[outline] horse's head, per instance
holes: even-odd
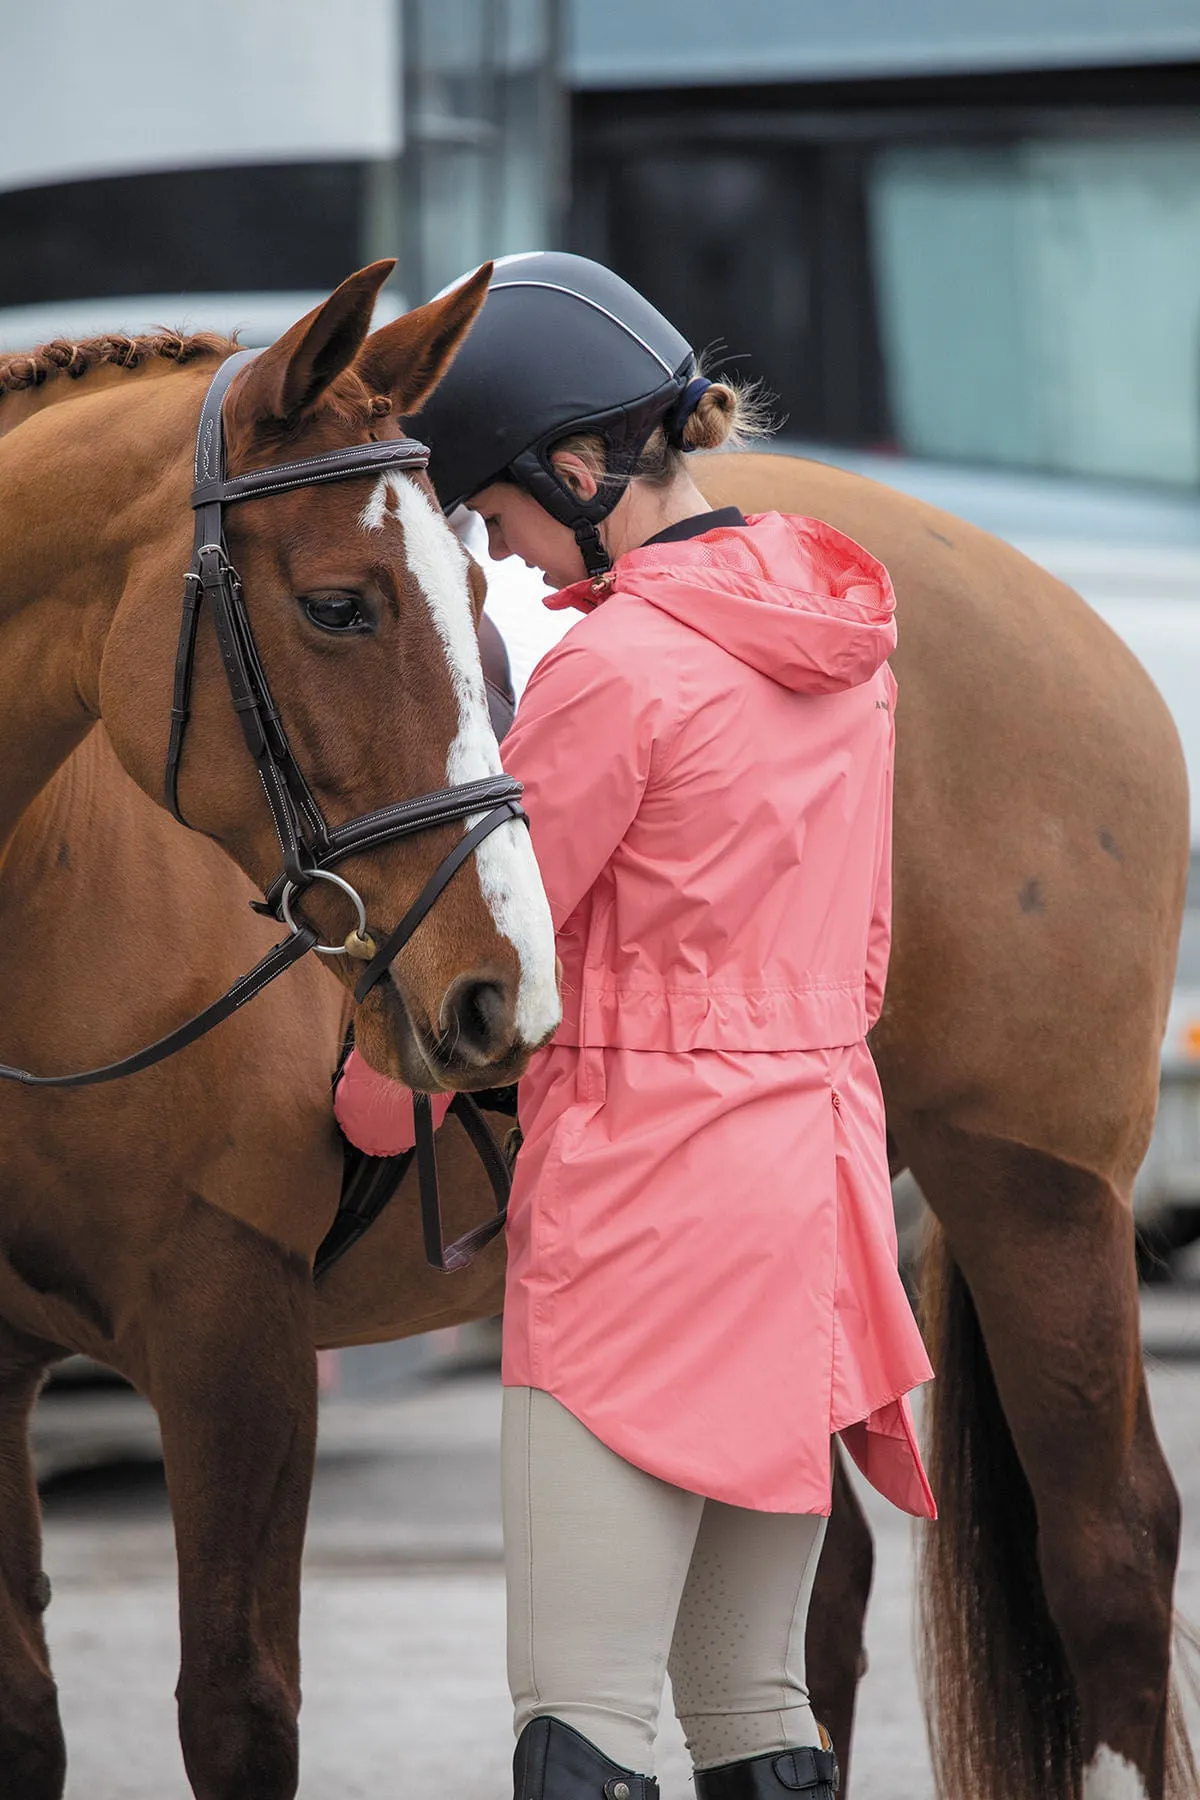
[[[489,725],[476,635],[484,580],[447,527],[424,473],[392,469],[247,500],[227,510],[225,525],[230,556],[242,579],[250,626],[295,760],[331,828],[402,800],[499,773],[498,750]],[[525,825],[514,819],[493,832],[464,863],[358,1011],[356,1036],[369,1062],[419,1088],[484,1086],[511,1080],[559,1022],[552,926]],[[469,327],[486,291],[487,270],[450,295],[370,333],[373,302],[392,265],[384,262],[360,272],[234,377],[223,411],[230,476],[404,434],[399,422],[431,392]],[[270,812],[233,713],[211,621],[202,616],[179,777],[179,806],[190,824],[214,837],[263,889],[280,873],[280,852]],[[462,820],[355,854],[337,867],[366,903],[369,931],[381,945],[467,828]],[[293,910],[328,942],[341,943],[356,921],[345,895],[323,881],[304,890]],[[141,730],[142,750],[130,756],[128,711],[109,726],[127,763],[161,770],[169,702],[165,684]],[[146,654],[135,635],[143,609],[119,607],[104,658],[109,665]],[[350,989],[364,966],[343,954],[328,961]]]

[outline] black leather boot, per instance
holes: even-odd
[[[833,1749],[804,1747],[761,1756],[698,1772],[694,1778],[698,1800],[785,1800],[785,1796],[801,1794],[808,1800],[833,1800],[839,1785],[838,1765]]]
[[[607,1759],[592,1743],[571,1727],[552,1717],[537,1717],[526,1726],[518,1741],[514,1758],[514,1800],[659,1800],[660,1792],[656,1779],[626,1770]]]

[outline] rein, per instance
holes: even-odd
[[[233,707],[262,784],[280,847],[282,870],[253,908],[288,925],[289,934],[212,1004],[158,1040],[127,1057],[94,1069],[49,1077],[0,1063],[0,1077],[33,1088],[79,1088],[121,1079],[165,1060],[213,1030],[307,953],[350,956],[366,965],[353,993],[359,1003],[383,977],[461,865],[491,832],[510,821],[528,821],[520,804],[521,784],[502,774],[397,802],[339,826],[329,827],[289,745],[254,639],[240,578],[227,553],[222,509],[245,500],[391,469],[425,470],[429,448],[409,437],[360,444],[232,477],[226,475],[222,405],[231,382],[257,350],[236,352],[219,367],[206,393],[197,430],[192,500],[195,528],[192,565],[185,577],[164,782],[165,803],[178,822],[188,825],[178,803],[178,772],[189,714],[197,627],[202,605],[211,613]],[[405,915],[380,946],[368,932],[365,903],[352,885],[331,869],[348,856],[461,820],[475,821],[439,865]],[[434,1267],[461,1268],[502,1226],[510,1186],[506,1164],[480,1115],[476,1119],[491,1149],[485,1152],[473,1118],[468,1129],[491,1180],[498,1210],[493,1218],[447,1247],[441,1233],[432,1119],[427,1095],[415,1094],[414,1109],[426,1254]],[[342,944],[322,944],[314,930],[292,919],[291,905],[315,880],[331,883],[347,894],[355,909],[356,923]]]

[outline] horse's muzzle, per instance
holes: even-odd
[[[448,1053],[455,1062],[490,1072],[496,1063],[511,1056],[517,1044],[516,1015],[517,993],[515,984],[503,975],[469,973],[453,981],[443,1000],[440,1019],[439,1049]]]

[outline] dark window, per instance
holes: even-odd
[[[853,148],[717,143],[682,137],[671,144],[612,150],[594,161],[583,151],[576,161],[576,248],[610,262],[649,297],[718,366],[766,381],[794,433],[853,442],[883,442],[889,437],[866,240],[863,155]]]
[[[1200,69],[1184,68],[760,89],[680,90],[575,97],[573,247],[611,263],[665,311],[697,347],[724,342],[730,370],[761,377],[778,396],[789,436],[867,447],[889,446],[920,457],[1200,487]]]
[[[360,261],[365,164],[322,162],[168,171],[99,178],[0,193],[0,307],[45,301],[169,292],[272,291],[336,286]]]

